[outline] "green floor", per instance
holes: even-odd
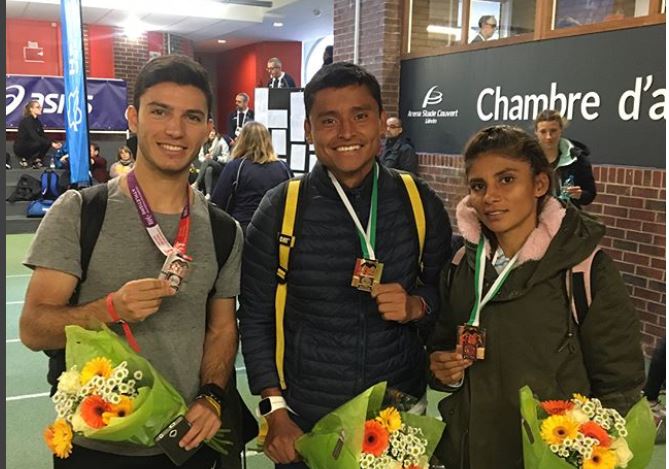
[[[7,398],[6,407],[7,428],[13,431],[7,431],[6,452],[6,469],[46,469],[51,467],[51,456],[42,440],[42,429],[55,417],[52,405],[46,394],[49,390],[45,380],[47,359],[43,354],[30,351],[18,341],[18,320],[30,271],[20,264],[33,235],[7,235],[6,240],[6,251],[7,255],[6,268],[7,273],[6,284],[6,394]],[[237,357],[239,391],[251,409],[255,408],[258,398],[250,395],[246,382],[246,377],[241,358]],[[274,467],[264,455],[250,451],[247,460],[249,469],[268,469]],[[665,445],[657,445],[649,469],[665,469]],[[432,415],[437,415],[436,404],[439,398],[438,393],[430,392],[428,396],[430,403],[428,412]]]

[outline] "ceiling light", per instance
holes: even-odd
[[[227,41],[224,39],[220,39],[216,41],[220,44],[225,44]]]
[[[143,23],[138,19],[134,17],[129,17],[123,24],[124,33],[128,38],[135,39],[141,37],[144,32],[150,29],[147,25]]]
[[[285,25],[281,22],[275,22],[274,21],[273,26],[279,28],[277,27],[282,27]]]

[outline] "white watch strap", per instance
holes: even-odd
[[[265,415],[261,414],[259,408],[256,409],[256,413],[257,417],[261,417],[266,416],[277,410],[284,408],[293,413],[292,409],[288,406],[285,400],[282,396],[268,396],[269,401],[271,405],[270,406],[270,410]]]

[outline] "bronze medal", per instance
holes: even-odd
[[[383,264],[376,260],[357,258],[352,278],[351,286],[356,287],[357,289],[362,291],[371,292],[373,285],[380,283],[383,268]]]
[[[485,357],[485,349],[486,333],[485,329],[467,324],[458,326],[458,344],[461,345],[463,358],[474,361],[479,360],[483,360]]]

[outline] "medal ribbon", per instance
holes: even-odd
[[[190,209],[188,187],[186,202],[181,214],[179,223],[177,236],[173,247],[168,241],[158,223],[137,181],[134,171],[129,171],[127,178],[129,192],[147,232],[154,243],[165,256],[169,256],[174,249],[178,250],[181,254],[185,255],[189,237],[190,225]]]
[[[364,259],[377,260],[374,251],[376,232],[376,225],[378,198],[378,163],[375,162],[373,169],[373,181],[369,217],[366,231],[362,229],[362,225],[357,215],[339,182],[333,174],[328,171],[328,174],[343,203],[352,219],[355,225],[357,233],[360,240],[363,255]]]
[[[476,293],[475,302],[470,315],[470,318],[467,324],[477,327],[479,326],[480,314],[483,308],[495,295],[501,288],[502,284],[506,281],[518,257],[518,252],[513,256],[503,270],[499,274],[497,278],[483,298],[482,297],[487,254],[487,249],[485,243],[485,239],[482,234],[477,247],[475,262],[475,289]]]

